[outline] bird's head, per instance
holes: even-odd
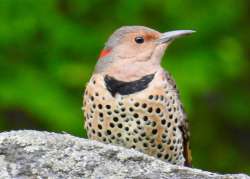
[[[146,73],[146,68],[148,68],[160,66],[161,59],[164,54],[166,47],[175,39],[179,37],[193,33],[195,31],[189,30],[180,30],[161,33],[155,30],[142,26],[126,26],[120,28],[113,33],[110,37],[106,43],[104,48],[101,53],[96,67],[96,73],[105,72],[109,74],[111,73],[122,76],[121,72],[122,73],[127,72],[128,75],[129,72],[138,74],[142,71]]]

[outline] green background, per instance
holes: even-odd
[[[77,136],[86,137],[83,128],[83,115],[81,111],[83,91],[86,83],[90,77],[100,51],[109,35],[117,28],[124,25],[145,25],[161,31],[180,29],[192,29],[198,31],[194,35],[175,41],[169,48],[163,60],[163,67],[171,72],[175,79],[181,94],[181,98],[189,118],[192,133],[191,140],[194,167],[223,173],[228,172],[244,172],[250,174],[250,33],[250,0],[211,0],[207,2],[198,0],[189,1],[173,0],[166,1],[154,0],[137,1],[133,0],[116,1],[106,0],[0,0],[0,131],[19,129],[35,129],[59,132],[64,131]]]

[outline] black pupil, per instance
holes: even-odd
[[[140,36],[135,38],[136,43],[140,44],[144,42],[144,38]]]

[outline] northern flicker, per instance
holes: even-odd
[[[126,26],[118,29],[111,35],[100,55],[94,72],[90,80],[87,85],[84,95],[84,104],[83,108],[85,116],[85,127],[89,138],[106,143],[110,143],[134,149],[168,162],[179,165],[191,166],[191,153],[189,147],[189,135],[187,119],[180,101],[178,92],[175,82],[168,72],[163,69],[160,64],[165,51],[169,44],[177,38],[195,32],[190,30],[181,30],[162,33],[152,29],[142,26]]]

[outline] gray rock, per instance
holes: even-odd
[[[125,149],[117,146],[103,144],[98,142],[72,136],[68,134],[62,134],[25,130],[23,131],[13,131],[0,133],[0,178],[16,178],[20,179],[25,178],[95,178],[99,179],[106,178],[112,178],[117,179],[122,178],[149,179],[172,178],[220,178],[224,179],[239,178],[250,178],[246,175],[242,174],[232,174],[222,175],[205,171],[172,165],[148,156],[134,150]]]

